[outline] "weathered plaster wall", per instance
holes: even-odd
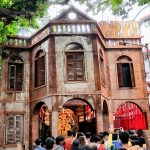
[[[93,58],[91,41],[90,37],[76,36],[70,36],[72,37],[64,36],[57,36],[56,38],[55,36],[56,54],[56,62],[57,80],[57,87],[58,93],[72,93],[70,94],[77,93],[91,93],[95,92],[95,86],[94,75]],[[85,72],[85,81],[78,81],[72,82],[67,81],[66,69],[65,48],[70,42],[76,42],[82,45],[85,51],[84,54]]]

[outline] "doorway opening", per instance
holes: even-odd
[[[82,133],[88,132],[92,132],[90,133],[95,134],[96,132],[96,120],[95,109],[94,111],[92,107],[87,101],[80,99],[72,99],[68,101],[63,105],[63,107],[59,112],[58,130],[58,134],[60,134],[66,136],[67,132],[67,130],[71,130],[75,132],[84,132]],[[65,125],[65,130],[64,128]]]
[[[124,104],[119,106],[114,116],[115,116],[114,125],[115,128],[119,128],[122,127],[126,130],[136,130],[140,129],[145,130],[147,128],[146,125],[146,119],[145,114],[139,106],[131,102],[127,102]]]
[[[51,134],[50,129],[50,116],[51,116],[47,106],[44,102],[40,102],[35,106],[32,116],[32,142],[34,142],[36,138],[40,138],[43,146],[45,143],[46,138],[49,137],[50,137]]]

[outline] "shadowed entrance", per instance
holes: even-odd
[[[81,132],[85,132],[90,131],[92,133],[96,133],[96,122],[95,111],[88,102],[82,99],[72,99],[68,101],[63,105],[63,107],[59,113],[59,125],[58,132],[64,135],[66,135],[67,130],[73,130],[75,132],[79,131]],[[67,128],[63,129],[63,127],[64,126]]]

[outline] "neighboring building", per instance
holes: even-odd
[[[147,5],[145,6],[139,11],[135,17],[136,21],[140,24],[139,25],[141,32],[142,37],[143,35],[142,42],[143,45],[148,44],[147,47],[148,48],[143,47],[143,51],[145,56],[144,62],[145,66],[146,78],[147,84],[147,88],[149,95],[149,108],[150,106],[150,56],[149,58],[150,54],[150,37],[149,39],[150,31],[150,5]]]
[[[51,135],[55,136],[59,134],[65,135],[68,129],[85,132],[90,131],[96,134],[113,126],[118,127],[122,126],[126,129],[147,129],[150,122],[145,76],[144,72],[143,55],[140,46],[129,45],[123,46],[118,43],[126,41],[139,44],[141,39],[136,22],[114,22],[110,23],[104,22],[98,25],[96,21],[90,18],[75,8],[71,7],[56,18],[52,20],[43,28],[30,38],[13,37],[9,39],[5,46],[3,54],[1,98],[0,103],[0,131],[1,135],[0,140],[0,145],[6,149],[16,147],[16,143],[20,142],[26,145],[26,150],[34,142],[35,138],[40,137],[43,143],[45,138]],[[137,32],[132,33],[133,30]]]

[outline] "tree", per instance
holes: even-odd
[[[54,4],[65,5],[69,4],[73,0],[1,0],[0,3],[0,43],[2,43],[6,41],[8,36],[12,36],[16,34],[19,30],[20,25],[21,26],[26,27],[32,26],[31,27],[37,28],[38,26],[36,22],[37,17],[42,17],[46,14],[45,13],[49,6]],[[84,4],[87,6],[88,10],[92,10],[94,13],[98,13],[101,9],[103,9],[107,7],[111,7],[113,9],[114,13],[116,13],[125,17],[127,15],[128,9],[131,9],[131,7],[134,3],[138,3],[140,5],[149,4],[150,0],[129,0],[125,2],[122,0],[77,0],[75,1],[81,3],[79,4]],[[126,11],[126,6],[130,6]]]

